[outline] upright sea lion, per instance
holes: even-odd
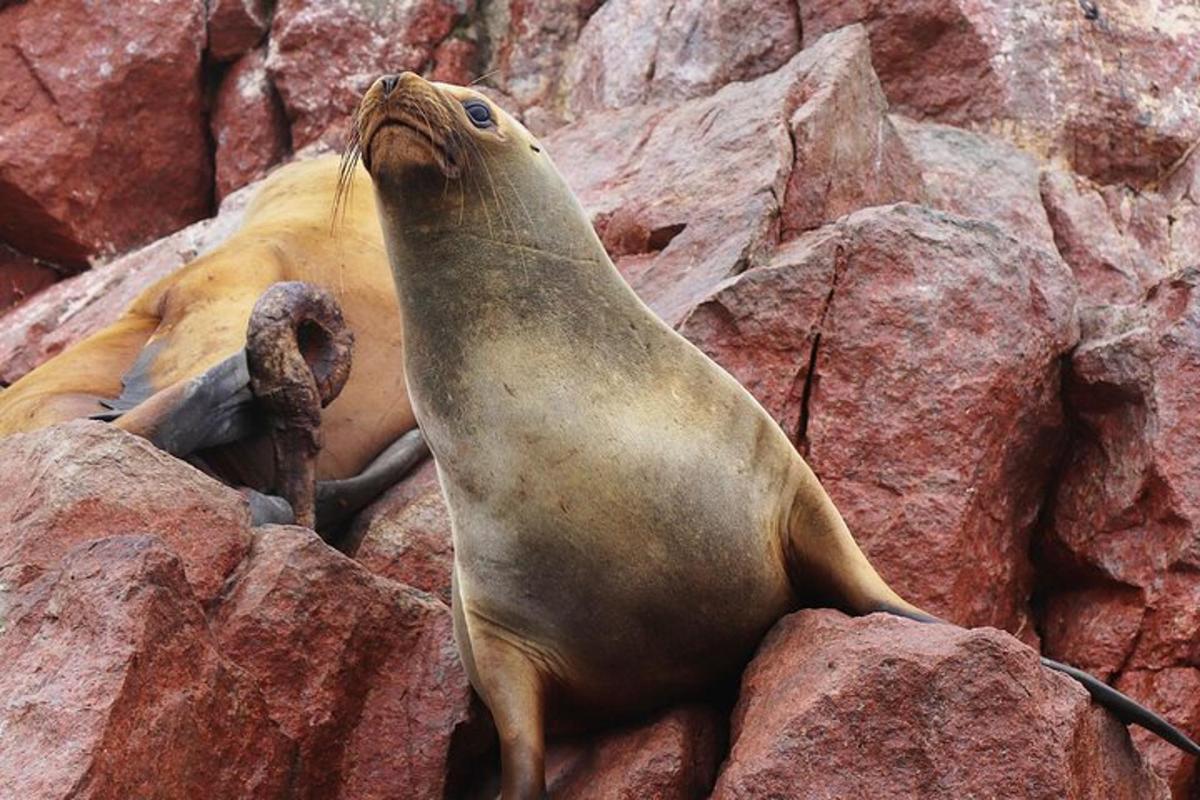
[[[742,386],[652,313],[619,276],[581,208],[536,138],[484,96],[470,89],[431,83],[407,73],[381,78],[368,90],[358,111],[355,149],[373,178],[402,313],[407,383],[416,414],[432,450],[450,511],[454,539],[453,604],[456,638],[469,678],[493,714],[501,741],[503,800],[542,797],[544,732],[548,707],[623,714],[665,702],[736,673],[774,622],[804,601],[824,599],[857,614],[884,611],[935,622],[888,587],[861,552],[822,486],[775,422]],[[1195,754],[1200,748],[1162,719],[1084,673],[1046,662],[1077,677],[1102,703]]]
[[[242,226],[221,245],[142,292],[113,324],[71,347],[0,392],[0,436],[89,415],[107,418],[182,457],[204,450],[206,466],[231,483],[280,492],[295,506],[299,520],[310,524],[312,498],[303,496],[314,478],[327,482],[317,488],[325,519],[364,502],[399,476],[422,449],[401,371],[401,325],[369,177],[360,169],[346,174],[346,195],[336,220],[332,215],[341,165],[334,155],[281,167],[262,186],[248,208]],[[354,364],[346,377],[347,330],[354,332]],[[270,407],[269,421],[259,419],[264,403]],[[318,404],[337,398],[322,411]]]

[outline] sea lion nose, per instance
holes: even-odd
[[[381,89],[385,97],[391,94],[399,83],[399,76],[394,74],[384,76],[380,79]]]

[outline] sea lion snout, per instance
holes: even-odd
[[[461,134],[457,128],[461,124],[437,88],[412,72],[388,74],[377,79],[364,95],[357,114],[354,137],[362,154],[363,164],[372,175],[406,173],[416,170],[434,170],[446,178],[457,178],[461,172]]]

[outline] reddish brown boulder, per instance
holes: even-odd
[[[1194,422],[1200,404],[1200,268],[1188,268],[1151,287],[1142,306],[1096,309],[1084,315],[1084,339],[1071,358],[1066,395],[1076,434],[1064,467],[1051,522],[1042,545],[1047,599],[1046,652],[1054,657],[1087,663],[1102,674],[1111,675],[1137,699],[1156,707],[1193,737],[1200,735],[1200,649],[1196,635],[1200,585],[1200,430]],[[1195,761],[1158,746],[1147,750],[1157,768],[1179,792],[1194,782]],[[1087,605],[1073,600],[1081,595],[1091,598]]]
[[[1157,670],[1127,670],[1117,684],[1120,690],[1141,700],[1156,711],[1192,733],[1200,730],[1200,705],[1195,701],[1200,695],[1200,670],[1192,666]],[[1197,774],[1197,758],[1188,755],[1155,735],[1136,727],[1129,729],[1134,741],[1150,762],[1159,776],[1167,781],[1174,800],[1192,800],[1200,789],[1200,778]]]
[[[91,256],[115,252],[174,230],[207,214],[210,207],[212,169],[205,132],[201,56],[204,42],[205,8],[204,0],[165,0],[161,3],[92,3],[70,0],[51,4],[28,2],[0,6],[0,213],[0,237],[27,254],[59,263],[83,267]]]
[[[216,651],[201,608],[185,580],[183,564],[157,539],[146,536],[120,536],[83,544],[67,553],[61,563],[22,588],[0,587],[4,623],[0,628],[0,731],[0,782],[5,796],[25,800],[110,800],[138,797],[288,798],[293,748],[267,714],[263,699],[249,676]]]
[[[475,66],[478,55],[478,45],[468,38],[451,37],[443,41],[434,49],[427,76],[428,80],[459,85],[469,85],[475,77]]]
[[[882,110],[869,122],[835,110],[844,93],[872,92],[874,78],[864,69],[865,40],[857,28],[834,33],[799,54],[780,70],[751,82],[730,84],[711,96],[675,104],[643,105],[619,111],[597,112],[548,136],[545,143],[591,217],[602,240],[635,290],[667,321],[675,323],[720,281],[748,267],[762,264],[775,245],[784,195],[810,226],[862,204],[879,201],[884,182],[861,158],[834,159],[830,143],[842,139],[855,142],[855,153],[873,152],[872,135],[859,132],[887,124]],[[804,130],[804,143],[793,148],[792,125]]]
[[[760,400],[804,452],[872,562],[899,593],[933,613],[963,624],[992,625],[1032,638],[1027,606],[1032,576],[1028,553],[1031,532],[1040,510],[1062,428],[1059,388],[1060,360],[1078,338],[1073,281],[1061,259],[1043,249],[1026,246],[993,226],[914,206],[899,205],[863,210],[782,246],[768,267],[751,270],[726,283],[693,311],[680,330],[742,382]]]
[[[989,629],[970,631],[947,625],[925,625],[880,614],[851,620],[834,611],[804,611],[777,623],[743,676],[741,695],[732,720],[732,748],[712,796],[716,800],[786,797],[826,798],[875,797],[937,798],[996,797],[1147,800],[1168,797],[1166,787],[1140,758],[1122,724],[1098,705],[1071,679],[1042,667],[1035,652],[1004,633]]]
[[[925,187],[926,204],[962,216],[994,223],[1024,241],[1054,250],[1055,243],[1039,187],[1040,165],[1034,156],[998,138],[947,125],[915,121],[901,115],[891,115],[891,120],[910,157],[915,161]]]
[[[19,304],[40,290],[52,285],[64,276],[59,269],[28,256],[0,243],[0,312]]]
[[[461,4],[452,0],[416,0],[404,3],[329,3],[322,0],[278,0],[271,28],[268,68],[290,120],[293,145],[298,149],[318,139],[329,127],[345,128],[362,94],[377,77],[387,72],[422,71],[430,60],[435,47],[449,35],[463,13]]]
[[[1077,172],[1107,182],[1127,181],[1140,184],[1155,179],[1200,136],[1200,107],[1195,102],[1195,75],[1200,66],[1200,18],[1175,2],[1148,4],[1133,0],[1046,3],[1039,0],[915,0],[901,3],[890,0],[816,0],[799,4],[806,44],[839,26],[862,21],[870,32],[874,65],[893,107],[917,117],[992,131],[1042,155],[1066,158]]]
[[[577,116],[600,108],[621,108],[650,101],[673,100],[706,95],[731,82],[751,80],[780,68],[800,49],[799,20],[795,4],[786,0],[685,0],[668,4],[654,0],[608,0],[590,18],[580,34],[573,60],[564,80],[569,110]]]
[[[58,283],[0,317],[0,382],[11,383],[75,342],[111,323],[134,298],[150,285],[222,241],[240,225],[246,205],[255,189],[248,187],[227,197],[219,216],[199,222],[146,247]]]
[[[690,705],[670,709],[641,724],[612,729],[597,736],[551,743],[547,756],[547,787],[550,795],[559,800],[690,800],[707,796],[712,786],[722,754],[725,721],[714,709],[704,706]]]
[[[233,64],[223,78],[217,93],[210,125],[216,146],[216,191],[218,199],[264,175],[270,167],[280,162],[289,153],[290,143],[288,124],[278,97],[266,71],[266,54],[264,50],[256,50],[246,55]]]
[[[227,578],[250,549],[249,507],[242,495],[143,440],[102,422],[76,421],[34,432],[0,439],[0,461],[12,485],[0,497],[0,567],[19,564],[46,570],[80,543],[128,532],[158,535],[179,557],[193,591],[203,604],[215,599]]]
[[[208,0],[207,43],[209,55],[216,61],[231,61],[253,49],[265,37],[271,17],[269,0]]]
[[[429,595],[375,576],[304,529],[270,526],[261,529],[250,557],[213,617],[213,629],[224,653],[254,676],[262,690],[271,716],[298,745],[293,798],[388,798],[400,796],[417,800],[443,798],[452,738],[469,719],[471,693],[454,645],[450,609]]]
[[[429,459],[418,469],[359,514],[347,534],[346,552],[374,574],[429,592],[449,605],[453,552],[449,515],[438,481],[433,460]]]

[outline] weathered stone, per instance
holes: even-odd
[[[218,199],[264,175],[270,167],[280,162],[289,153],[290,143],[288,124],[278,97],[266,71],[266,55],[264,50],[256,50],[242,57],[230,67],[219,86],[210,124],[216,146],[216,191]]]
[[[370,571],[381,576],[432,593],[449,605],[453,552],[449,514],[438,481],[434,463],[431,459],[359,514],[347,534],[347,552]]]
[[[1036,653],[1002,632],[986,629],[970,631],[947,625],[924,625],[886,615],[849,619],[834,611],[804,611],[777,623],[743,676],[741,695],[732,720],[732,747],[713,794],[713,800],[789,797],[821,798],[880,797],[944,798],[997,797],[1145,800],[1168,797],[1167,788],[1140,758],[1121,722],[1097,705],[1074,680],[1041,667]]]
[[[0,567],[19,563],[46,571],[78,544],[120,533],[150,533],[159,537],[180,557],[193,591],[203,604],[212,601],[250,548],[249,508],[242,495],[141,439],[104,423],[80,420],[0,440],[0,461],[11,484],[0,498]]]
[[[294,796],[288,792],[293,748],[267,714],[262,697],[247,674],[218,653],[199,604],[189,588],[180,560],[154,536],[119,536],[82,544],[65,554],[62,562],[23,587],[0,586],[0,722],[0,786],[5,796],[25,800],[101,800],[142,797],[284,798]]]
[[[914,206],[900,205],[863,210],[782,246],[768,267],[753,269],[723,284],[688,317],[680,330],[747,386],[804,452],[872,562],[897,591],[930,612],[967,625],[995,625],[1032,639],[1027,603],[1032,588],[1028,541],[1044,497],[1062,427],[1059,388],[1060,360],[1077,339],[1074,284],[1061,258],[1013,239],[994,226]]]
[[[1191,4],[1171,1],[1149,4],[1133,0],[1046,3],[1039,0],[856,0],[816,0],[799,4],[806,44],[840,26],[862,21],[871,33],[872,60],[892,106],[910,115],[995,132],[1042,156],[1065,158],[1078,173],[1106,182],[1129,181],[1139,185],[1155,179],[1200,136],[1200,106],[1195,103],[1195,74],[1200,65],[1200,18]]]
[[[165,0],[161,3],[97,3],[71,0],[51,4],[27,2],[0,7],[0,174],[0,237],[25,253],[65,265],[84,266],[91,256],[111,253],[145,242],[206,215],[210,207],[212,166],[205,134],[201,57],[204,43],[205,3],[201,0]]]
[[[1139,699],[1195,735],[1200,729],[1200,705],[1195,701],[1200,694],[1200,670],[1192,666],[1157,670],[1132,670],[1124,672],[1118,684],[1119,689]],[[1174,800],[1189,800],[1195,797],[1200,784],[1197,779],[1197,759],[1158,737],[1137,727],[1131,727],[1130,732],[1134,741],[1158,773],[1169,784]]]
[[[233,61],[251,50],[265,37],[270,21],[270,0],[208,0],[207,41],[209,56],[218,61]]]
[[[447,37],[465,10],[462,0],[403,0],[399,2],[366,2],[362,0],[278,0],[271,28],[268,68],[290,120],[293,145],[298,149],[318,139],[331,125],[340,130],[346,127],[363,92],[382,74],[407,70],[421,72],[430,60],[435,47]]]
[[[52,285],[64,276],[59,269],[28,256],[0,243],[0,312],[19,304],[41,290]]]
[[[442,799],[452,739],[458,727],[468,722],[471,693],[454,645],[450,610],[431,596],[376,576],[329,547],[309,530],[268,525],[257,535],[251,556],[214,615],[213,628],[224,653],[257,678],[273,720],[298,744],[294,798],[387,798],[401,796],[418,800]]]

